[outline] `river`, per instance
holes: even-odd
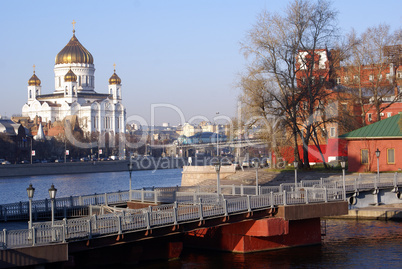
[[[245,254],[238,254],[223,252],[189,249],[185,249],[179,259],[168,261],[146,263],[132,266],[117,266],[121,268],[176,268],[201,269],[217,268],[221,269],[228,268],[364,268],[400,268],[402,257],[402,222],[340,220],[330,219],[326,221],[326,234],[321,245]],[[58,190],[57,197],[128,190],[129,180],[129,172],[115,172],[111,173],[105,173],[74,175],[39,176],[15,178],[0,178],[0,204],[9,203],[27,200],[26,189],[31,182],[36,189],[34,199],[41,199],[48,198],[48,189],[53,183]],[[181,169],[172,169],[168,170],[144,171],[135,171],[132,175],[133,189],[152,186],[173,186],[180,185],[181,179]],[[0,227],[5,223],[0,223]]]

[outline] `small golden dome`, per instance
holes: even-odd
[[[71,67],[69,71],[68,71],[64,77],[64,81],[67,82],[75,82],[77,81],[77,77],[73,71],[72,72]]]
[[[117,74],[115,73],[115,69],[114,72],[112,76],[110,77],[109,81],[109,85],[116,85],[121,84],[121,80]]]
[[[35,70],[32,76],[28,81],[28,85],[31,86],[40,86],[41,82],[39,78],[35,75]]]
[[[57,55],[55,59],[55,64],[83,63],[88,64],[93,64],[93,57],[89,51],[81,44],[75,36],[75,34],[73,34],[73,36],[68,43]]]

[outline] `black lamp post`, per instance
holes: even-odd
[[[31,231],[32,228],[32,200],[34,196],[35,187],[34,189],[31,183],[27,189],[26,188],[29,200],[29,221],[28,226]]]
[[[298,163],[299,162],[295,161],[293,163],[295,171],[295,192],[297,188],[297,173]]]
[[[54,225],[54,201],[56,196],[57,190],[54,186],[53,184],[52,184],[50,189],[48,190],[51,201],[51,216],[52,228]]]
[[[212,164],[214,165],[216,173],[217,173],[217,191],[218,197],[221,193],[220,182],[220,172],[221,164],[219,159],[215,161]]]
[[[378,182],[380,178],[379,171],[379,161],[380,153],[381,153],[379,149],[377,147],[377,150],[375,152],[377,159],[377,178]],[[376,186],[374,187],[377,187],[377,182],[376,180]]]
[[[343,176],[343,195],[345,201],[346,199],[346,193],[345,178],[345,169],[346,163],[345,161],[341,161],[341,164]]]
[[[129,199],[131,202],[131,196],[132,180],[132,176],[133,166],[131,156],[130,157],[130,162],[128,163],[129,179]]]
[[[259,184],[258,179],[258,174],[259,162],[257,161],[253,161],[254,166],[256,170],[256,193],[255,191],[256,195],[259,195],[259,191],[258,186],[259,185],[258,182]]]

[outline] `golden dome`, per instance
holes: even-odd
[[[40,86],[41,82],[39,78],[35,75],[35,70],[32,76],[28,81],[28,85],[31,86]]]
[[[113,85],[117,84],[115,85],[121,84],[121,80],[117,74],[115,73],[115,69],[114,72],[112,76],[110,77],[109,81],[109,85]]]
[[[89,51],[81,44],[75,36],[74,31],[73,36],[68,43],[57,55],[55,59],[55,64],[83,63],[88,64],[93,64],[93,57]]]
[[[64,77],[64,81],[67,82],[75,82],[77,81],[77,77],[73,71],[72,72],[71,67],[69,71],[68,71]]]

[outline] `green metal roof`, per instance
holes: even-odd
[[[345,134],[339,136],[339,138],[350,139],[373,138],[371,139],[390,138],[402,138],[402,133],[399,124],[401,114],[396,115],[374,123],[370,125],[366,126]]]

